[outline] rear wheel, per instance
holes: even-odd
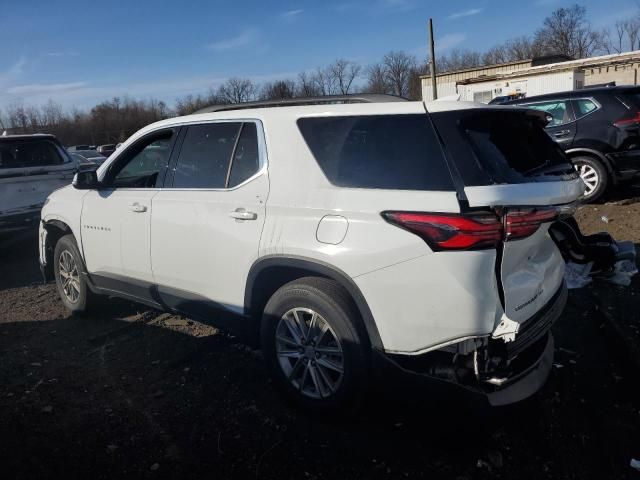
[[[298,406],[317,412],[348,408],[357,404],[367,380],[366,344],[359,332],[357,321],[358,315],[348,294],[336,283],[328,279],[307,277],[282,286],[271,298],[264,310],[261,332],[262,345],[268,368],[277,388]]]
[[[572,158],[572,163],[585,184],[585,192],[583,198],[584,202],[591,202],[596,200],[602,196],[606,190],[608,185],[608,173],[605,166],[598,160],[591,157],[582,156]]]
[[[65,235],[56,243],[53,259],[53,266],[57,288],[61,299],[64,305],[75,314],[81,314],[87,312],[96,302],[96,295],[91,292],[83,275],[84,269],[83,261],[73,235]]]

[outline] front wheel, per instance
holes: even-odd
[[[606,190],[608,185],[608,173],[605,166],[599,161],[593,158],[584,156],[572,158],[572,162],[576,170],[585,184],[585,192],[583,198],[583,202],[592,202],[600,198]]]
[[[83,274],[84,270],[84,266],[83,261],[73,235],[64,235],[56,244],[53,258],[54,264],[54,271],[57,289],[63,304],[75,314],[81,314],[87,312],[96,300],[95,295],[90,290]]]
[[[328,279],[309,277],[294,281],[282,287],[271,297],[264,310],[261,332],[261,339],[267,365],[277,388],[297,405],[314,412],[323,412],[354,407],[361,397],[368,378],[365,340],[358,327],[358,314],[348,294],[336,283]]]

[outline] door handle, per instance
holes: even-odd
[[[132,212],[139,213],[145,212],[147,209],[147,207],[136,202],[136,203],[131,204],[130,203],[129,208]]]
[[[229,216],[238,220],[256,220],[258,215],[254,212],[247,211],[243,208],[238,208],[234,211],[229,212]]]
[[[559,130],[561,131],[554,132],[553,136],[554,135],[556,137],[560,137],[565,136],[570,134],[570,130]]]

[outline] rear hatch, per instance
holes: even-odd
[[[563,284],[564,264],[559,251],[548,234],[549,227],[558,215],[565,214],[583,191],[584,185],[562,151],[544,132],[545,118],[542,112],[512,107],[489,107],[436,112],[431,112],[431,117],[445,147],[445,152],[454,175],[458,180],[458,194],[463,211],[469,215],[494,214],[501,234],[496,245],[498,253],[496,271],[505,313],[508,319],[520,323],[530,318],[549,302]]]

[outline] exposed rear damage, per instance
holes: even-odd
[[[550,225],[559,218],[570,216],[584,187],[561,151],[546,136],[541,127],[545,119],[530,111],[473,109],[464,111],[431,114],[434,124],[444,141],[453,176],[459,175],[458,190],[462,211],[460,215],[447,215],[391,212],[384,214],[387,220],[422,237],[437,254],[447,254],[447,250],[496,249],[495,278],[499,293],[499,314],[492,331],[411,355],[390,355],[391,359],[407,371],[453,383],[486,395],[492,405],[502,405],[519,401],[535,393],[545,382],[553,361],[553,338],[549,329],[561,315],[567,300],[567,290],[564,281],[564,263],[560,251],[548,232]]]

